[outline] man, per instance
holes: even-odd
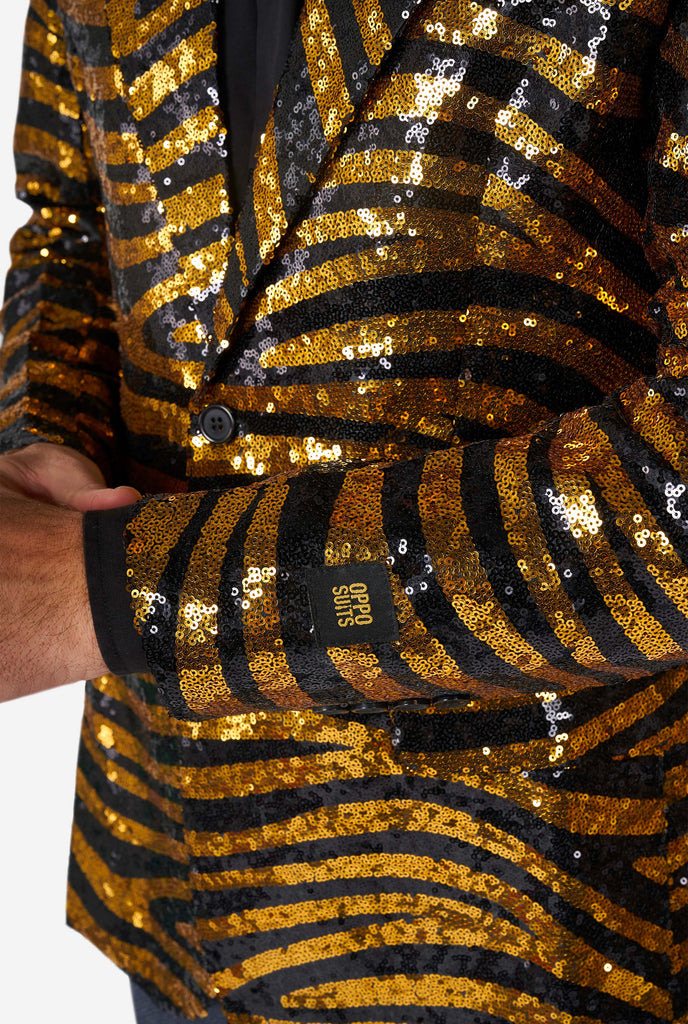
[[[682,0],[563,3],[306,0],[242,201],[230,85],[221,103],[214,0],[33,0],[18,132],[19,191],[35,206],[31,225],[16,237],[4,321],[2,421],[3,540],[23,557],[1,560],[9,638],[2,671],[7,694],[88,675],[69,892],[69,920],[131,975],[150,1000],[194,1019],[208,1008],[230,1020],[671,1021],[682,1015],[680,923],[686,889],[683,826],[688,553],[685,491],[688,8]],[[38,531],[52,539],[57,571],[34,551]]]

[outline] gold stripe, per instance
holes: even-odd
[[[181,825],[183,821],[183,810],[182,805],[160,795],[155,789],[147,784],[116,761],[106,755],[102,745],[96,743],[87,725],[91,723],[84,722],[81,734],[81,740],[104,777],[112,785],[145,801],[160,811],[172,820]],[[118,754],[123,755],[123,751],[118,749]]]
[[[657,159],[665,169],[675,171],[688,178],[688,135],[682,135],[672,130],[669,122],[664,121],[657,143],[658,154]]]
[[[130,55],[143,46],[155,36],[184,16],[184,12],[202,5],[206,0],[169,0],[156,8],[143,18],[137,18],[135,12],[139,0],[110,0],[107,4],[107,14],[113,41],[113,52],[116,57]]]
[[[322,188],[326,189],[344,185],[367,183],[384,183],[432,188],[469,195],[481,196],[487,179],[487,171],[483,165],[471,165],[455,159],[411,150],[375,150],[342,154],[333,165],[323,183]]]
[[[45,361],[37,361],[30,359],[12,377],[8,379],[0,390],[0,401],[27,382],[46,384],[78,397],[84,394],[94,397],[108,406],[112,405],[113,394],[112,389],[103,379],[90,373],[83,368],[77,369],[61,362]]]
[[[679,744],[688,744],[688,712],[682,718],[649,737],[637,742],[631,753],[637,756],[650,755],[661,755]]]
[[[82,64],[77,55],[70,55],[70,62],[71,76],[77,89],[86,92],[92,102],[97,100],[106,102],[114,99],[124,94],[124,85],[119,65],[113,66],[109,65],[97,67]]]
[[[157,191],[155,185],[151,182],[132,183],[116,182],[106,177],[101,176],[104,200],[116,206],[128,206],[142,203],[153,202],[157,201]]]
[[[28,48],[40,54],[53,65],[60,67],[65,66],[65,49],[61,30],[53,31],[30,18],[26,24],[24,43]]]
[[[602,114],[612,111],[618,116],[630,116],[638,113],[640,101],[640,81],[637,76],[624,73],[617,68],[610,68],[577,51],[557,38],[500,15],[489,7],[482,7],[470,0],[458,0],[449,7],[439,3],[430,8],[421,28],[430,41],[459,41],[461,45],[486,51],[501,57],[508,49],[511,59],[530,67],[567,96]]]
[[[136,625],[148,619],[156,601],[158,584],[163,573],[168,564],[171,553],[196,512],[202,497],[201,493],[177,494],[170,500],[152,498],[145,504],[128,525],[132,535],[127,551],[127,574],[130,579],[131,604]]]
[[[563,324],[526,309],[509,311],[492,307],[470,306],[463,313],[441,310],[424,310],[416,313],[386,315],[341,323],[299,335],[267,350],[259,358],[262,367],[295,366],[311,366],[340,360],[371,359],[418,352],[455,350],[460,347],[487,346],[522,352],[532,352],[556,360],[563,366],[572,368],[605,392],[613,390],[632,377],[637,370],[598,341],[572,326]],[[592,354],[599,349],[602,365],[598,365]]]
[[[101,715],[89,702],[84,711],[84,720],[94,741],[104,750],[115,749],[133,763],[145,769],[150,776],[157,781],[173,787],[179,787],[182,769],[177,766],[171,766],[155,761],[143,743],[122,726]]]
[[[321,1009],[339,1007],[377,1006],[451,1007],[479,1012],[518,1024],[532,1024],[536,1021],[545,1021],[549,1024],[603,1024],[602,1020],[584,1015],[574,1015],[521,990],[508,988],[493,981],[487,982],[464,977],[438,974],[408,975],[397,975],[331,981],[326,985],[305,987],[282,997],[284,1007]],[[283,1024],[265,1020],[258,1024]]]
[[[117,132],[103,132],[89,116],[85,114],[84,119],[88,129],[95,159],[103,165],[120,166],[127,164],[140,165],[144,163],[145,152],[137,133],[127,131]]]
[[[532,936],[513,927],[509,922],[489,919],[488,913],[474,908],[477,921],[457,915],[427,916],[414,921],[398,920],[376,923],[299,941],[279,948],[279,969],[301,966],[323,959],[350,957],[352,949],[359,951],[400,945],[476,947],[506,954],[529,962],[566,980],[589,985],[627,1003],[638,1005],[651,1012],[668,1015],[672,1010],[669,994],[638,975],[612,962],[612,972],[605,971],[606,958],[571,936],[569,948],[583,947],[584,959],[562,960],[560,946],[549,957]],[[237,990],[249,982],[274,973],[276,966],[276,949],[270,949],[247,958],[230,968],[213,974],[213,980],[223,995]],[[285,1005],[299,1005],[295,995],[283,997]],[[325,997],[324,1006],[334,1005]],[[414,989],[414,1001],[419,993]],[[398,997],[391,1000],[398,1005]]]
[[[610,667],[606,659],[586,630],[564,588],[541,526],[528,475],[528,457],[530,438],[512,438],[498,443],[495,453],[495,481],[500,500],[502,519],[514,557],[531,595],[546,618],[550,627],[561,643],[571,651],[573,658],[582,665],[606,669]]]
[[[129,100],[135,117],[140,120],[148,116],[168,97],[177,91],[181,85],[197,74],[214,66],[217,61],[215,45],[216,26],[214,22],[205,26],[191,37],[182,39],[176,47],[162,58],[154,63],[132,83],[128,90]]]
[[[277,386],[250,386],[214,385],[207,390],[208,401],[223,403],[242,411],[256,411],[268,416],[283,413],[310,416],[328,416],[340,419],[391,424],[403,430],[450,441],[453,433],[452,417],[461,413],[510,433],[517,433],[552,418],[550,411],[507,389],[453,379],[431,378],[419,382],[413,379],[356,381],[352,383],[326,383],[316,389],[311,385]],[[431,395],[436,409],[426,406],[412,416],[406,412],[416,404],[420,384],[426,394]],[[179,410],[175,415],[184,416],[185,410],[163,402],[161,407]],[[504,420],[498,419],[500,410]],[[502,411],[496,406],[506,406]]]
[[[343,125],[353,113],[353,108],[345,81],[336,38],[333,30],[325,0],[306,0],[304,12],[301,16],[301,31],[311,83],[320,114],[324,135],[331,144],[339,134]]]
[[[108,249],[114,265],[120,269],[133,267],[147,260],[152,260],[172,251],[174,246],[169,225],[150,233],[129,239],[121,239],[108,232],[107,241]]]
[[[613,978],[606,978],[608,959],[561,924],[538,904],[524,896],[516,911],[522,926],[517,926],[473,905],[454,898],[433,896],[420,892],[388,892],[384,893],[341,895],[332,898],[277,905],[245,911],[225,917],[197,921],[198,933],[203,940],[213,941],[323,922],[346,924],[346,918],[371,915],[386,916],[399,915],[399,920],[338,932],[331,956],[342,951],[342,944],[353,935],[373,936],[380,928],[392,937],[392,943],[444,944],[443,939],[460,947],[479,947],[509,954],[529,961],[570,983],[591,985],[628,1002],[638,1003],[646,990],[640,977],[630,971],[616,967]],[[267,962],[274,957],[274,949],[242,962],[241,981],[271,972]],[[287,962],[308,962],[298,959],[301,953],[318,947],[321,939],[293,943],[286,947]],[[338,1005],[330,1001],[331,987],[327,982],[327,996],[318,1007]],[[286,1005],[302,1005],[298,994],[293,992]],[[664,994],[653,986],[655,1002]],[[567,950],[568,956],[561,962],[561,949]],[[330,934],[325,942],[334,940]]]
[[[90,681],[94,690],[132,710],[140,723],[148,730],[164,736],[190,736],[197,739],[195,730],[199,724],[171,718],[166,709],[158,703],[146,703],[125,679],[108,673]],[[150,701],[158,701],[158,692],[153,676],[149,674],[138,674],[139,686],[146,687]],[[87,702],[87,712],[95,714],[92,704]],[[178,781],[175,776],[176,781],[170,784],[177,785]]]
[[[146,150],[145,161],[154,174],[173,164],[179,157],[186,157],[196,146],[217,136],[222,127],[218,108],[210,106],[184,121],[157,143]]]
[[[78,435],[80,443],[96,461],[103,456],[101,445],[109,446],[114,435],[111,426],[77,411],[74,415],[62,413],[35,398],[24,396],[13,405],[0,412],[0,430],[3,430],[21,416],[36,417],[41,423],[35,426],[27,426],[25,431],[42,436],[45,432],[45,424],[50,424],[59,429]],[[64,444],[64,439],[59,435],[46,435],[46,438],[55,443]]]
[[[486,112],[479,103],[485,123],[489,120],[497,138],[525,154],[537,166],[564,183],[595,207],[598,213],[607,219],[626,235],[638,243],[642,242],[643,221],[637,210],[628,205],[593,168],[579,157],[565,149],[555,138],[547,133],[523,111],[509,105],[498,110],[490,109]],[[500,105],[489,97],[484,98],[489,109]]]
[[[34,156],[56,165],[65,176],[80,182],[86,182],[88,178],[88,170],[82,152],[49,132],[27,126],[19,123],[16,129],[14,140],[15,149],[17,153]]]
[[[256,229],[261,259],[265,261],[268,256],[276,247],[287,228],[287,222],[282,200],[279,169],[277,161],[274,120],[274,115],[271,113],[262,141],[253,178],[253,199]]]
[[[194,449],[188,475],[195,480],[211,479],[219,475],[238,473],[249,474],[257,477],[270,476],[283,471],[292,471],[297,467],[304,469],[314,465],[379,461],[395,461],[423,456],[426,448],[405,443],[390,443],[372,444],[343,441],[313,436],[264,435],[249,434],[222,445],[206,444]]]
[[[535,246],[490,224],[473,220],[451,247],[436,239],[403,239],[366,249],[358,253],[342,256],[288,276],[266,288],[252,314],[257,321],[304,301],[359,282],[415,273],[464,271],[476,264],[506,269],[522,275],[538,275],[588,294],[611,309],[623,313],[642,325],[647,326],[646,302],[649,297],[604,261],[597,260],[597,252],[581,240],[587,251],[583,256],[574,251],[578,264],[557,262],[543,244]],[[485,202],[494,208],[514,214],[513,219],[526,224],[525,199],[515,190],[502,191],[502,179],[495,178],[494,188],[485,197]],[[541,215],[531,203],[530,216],[536,219]]]
[[[186,902],[190,897],[188,881],[173,877],[149,878],[121,877],[114,873],[107,864],[88,843],[80,829],[75,825],[72,834],[71,853],[94,892],[110,913],[154,938],[160,946],[184,971],[189,973],[202,987],[206,974],[195,957],[174,940],[158,921],[150,908],[151,902],[157,900],[180,900]]]
[[[217,338],[223,340],[229,336],[235,318],[235,314],[228,302],[225,293],[221,292],[213,312],[213,323]],[[231,238],[227,254],[228,261],[231,256]],[[235,243],[238,250],[239,239],[237,234]]]
[[[180,445],[187,445],[189,440],[190,416],[188,410],[175,403],[140,395],[130,390],[126,384],[121,384],[121,412],[128,429],[137,434],[146,434],[166,438],[169,442]]]
[[[662,835],[667,827],[664,796],[654,799],[637,799],[608,797],[568,790],[564,792],[543,782],[538,783],[514,773],[496,772],[490,783],[490,792],[500,796],[561,830],[577,835]],[[473,789],[481,789],[486,783],[475,774],[462,776],[463,781]]]
[[[179,272],[151,288],[135,303],[131,315],[132,321],[143,321],[162,306],[181,296],[191,295],[193,289],[203,290],[222,279],[227,264],[228,241],[220,240],[181,258],[179,262]]]
[[[175,653],[181,693],[192,712],[205,716],[217,717],[247,710],[232,694],[223,674],[215,639],[218,633],[217,619],[219,603],[220,574],[226,553],[227,543],[241,516],[255,500],[257,493],[244,488],[221,493],[196,542],[189,560],[179,600]]]
[[[52,9],[44,0],[31,0],[31,7],[33,11],[44,23],[50,32],[62,39],[64,34],[62,22],[60,17],[56,10]]]
[[[312,698],[302,690],[290,669],[282,645],[279,608],[276,583],[277,571],[277,546],[281,512],[290,488],[285,480],[267,484],[255,509],[245,539],[242,583],[243,641],[249,669],[261,693],[278,707],[307,708],[314,705]]]
[[[523,892],[493,875],[474,871],[465,865],[435,860],[430,857],[405,854],[362,854],[349,857],[338,857],[309,863],[277,864],[273,866],[240,871],[199,874],[194,877],[194,886],[201,891],[217,891],[244,887],[259,888],[307,885],[345,880],[350,884],[353,879],[382,878],[422,881],[481,896],[496,903],[521,920],[528,921],[532,902]],[[672,932],[640,918],[562,870],[554,863],[543,858],[521,843],[516,845],[522,848],[524,870],[560,896],[570,907],[588,911],[591,905],[598,906],[608,928],[654,952],[667,954],[672,942]],[[508,859],[518,861],[518,854],[511,854]],[[499,857],[501,851],[491,848]]]
[[[119,841],[143,848],[151,852],[160,854],[182,863],[187,863],[188,855],[184,843],[139,823],[110,809],[87,781],[82,771],[78,769],[76,792],[88,811],[113,838]]]
[[[685,420],[671,404],[665,400],[659,392],[647,386],[645,379],[640,379],[621,392],[620,399],[626,411],[626,414],[634,429],[646,441],[682,476],[688,476],[688,442],[685,431]]]
[[[370,63],[375,66],[379,65],[387,52],[392,47],[392,36],[378,0],[353,0],[353,6],[363,42]]]
[[[175,233],[181,233],[185,230],[198,228],[208,221],[230,212],[229,200],[224,176],[220,174],[189,186],[181,193],[161,200],[168,224]]]
[[[236,252],[240,267],[242,283],[248,289],[249,285],[248,274],[245,253],[243,242],[240,231],[238,228],[235,237]]]
[[[639,858],[633,862],[633,869],[646,878],[658,884],[665,886],[669,880],[670,874],[667,858],[663,855],[652,857],[643,857]]]
[[[564,220],[551,214],[526,194],[507,183],[496,175],[491,174],[482,200],[485,205],[501,213],[534,241],[536,246],[530,250],[531,273],[541,273],[553,280],[557,280],[592,296],[613,310],[622,313],[641,325],[648,326],[647,305],[651,296],[628,278],[608,260],[600,256],[596,249]],[[492,224],[482,232],[489,250],[495,247],[499,260],[506,247]],[[556,239],[556,257],[549,245]]]
[[[389,277],[426,271],[448,271],[454,269],[466,269],[475,264],[475,239],[471,235],[462,237],[458,251],[447,255],[446,247],[436,242],[427,245],[423,240],[401,241],[382,246],[371,247],[358,253],[338,257],[311,268],[297,272],[266,288],[258,304],[256,315],[257,321],[307,300],[363,281],[384,279]]]
[[[359,208],[355,210],[338,211],[331,214],[324,214],[300,224],[295,228],[289,242],[284,246],[283,251],[292,251],[298,248],[312,247],[327,242],[355,237],[381,238],[413,236],[419,235],[424,238],[453,239],[470,224],[471,216],[460,212],[409,208],[402,210],[395,208]]]
[[[682,669],[662,675],[661,685],[656,681],[647,689],[593,719],[582,727],[569,730],[552,738],[491,746],[486,753],[483,748],[461,749],[452,761],[447,753],[435,756],[423,754],[423,769],[436,763],[445,777],[449,774],[454,781],[461,782],[464,778],[462,773],[466,767],[482,771],[509,772],[516,764],[529,771],[561,764],[571,765],[579,758],[608,740],[612,736],[618,735],[639,719],[646,717],[663,704],[670,694],[681,686],[686,678]],[[582,676],[576,679],[576,685],[569,688],[571,692],[599,684]],[[495,687],[496,694],[501,694],[500,706],[504,706],[504,689]],[[630,678],[646,678],[646,673],[639,670],[634,677],[627,673]],[[536,700],[543,700],[543,693],[534,695]],[[475,701],[471,703],[476,710],[481,705]]]
[[[679,889],[674,889],[670,896],[669,903],[669,909],[674,913],[680,912],[684,907],[688,907],[688,887],[682,887]],[[677,1024],[684,1024],[680,1020]],[[685,947],[685,942],[680,945]],[[674,956],[671,960],[675,960]]]
[[[401,74],[384,81],[384,88],[365,115],[369,121],[403,115],[449,122],[457,121],[476,130],[489,133],[521,153],[546,173],[562,181],[636,241],[642,242],[642,217],[631,207],[584,161],[566,149],[556,137],[548,133],[524,112],[474,88],[468,88],[448,79],[438,79],[428,75]],[[445,102],[463,90],[467,102]]]
[[[263,761],[255,761],[199,768],[192,767],[184,769],[185,780],[184,793],[188,799],[214,799],[220,791],[224,797],[243,797],[249,795],[260,795],[305,787],[326,785],[337,780],[358,780],[371,777],[380,778],[403,774],[403,769],[394,760],[387,749],[376,750],[372,743],[362,751],[331,751],[326,753]]]
[[[34,71],[24,70],[21,77],[20,96],[50,107],[63,116],[78,120],[81,115],[79,103],[74,92],[67,90]]]
[[[566,521],[587,566],[591,580],[597,588],[614,620],[620,625],[627,637],[650,662],[666,659],[674,659],[683,653],[679,646],[652,615],[632,588],[619,563],[615,552],[604,533],[602,519],[597,509],[594,496],[588,485],[586,477],[577,471],[582,450],[570,453],[565,450],[572,429],[577,433],[578,423],[577,418],[569,431],[564,430],[550,448],[556,499],[561,508],[561,519]],[[585,445],[583,455],[589,453],[589,447]],[[577,437],[573,443],[578,448]]]
[[[641,494],[635,487],[625,471],[607,435],[592,421],[588,412],[584,411],[578,416],[577,431],[578,437],[592,452],[599,453],[599,457],[590,463],[590,472],[608,504],[617,512],[616,525],[621,529],[635,553],[646,565],[646,569],[684,618],[688,617],[688,569],[646,505]]]
[[[22,173],[17,175],[16,186],[17,193],[26,192],[30,196],[34,198],[39,197],[52,203],[57,204],[62,202],[63,197],[59,186],[48,181],[42,177],[37,178],[32,174],[26,174]]]
[[[505,662],[518,668],[525,676],[530,675],[562,685],[576,681],[574,677],[549,665],[545,657],[532,647],[506,616],[494,592],[474,546],[462,506],[461,491],[462,454],[459,450],[430,456],[426,462],[419,494],[419,509],[425,537],[439,584],[458,617],[476,638],[486,644]]]
[[[68,919],[71,925],[87,937],[100,949],[106,951],[109,957],[126,971],[149,981],[162,992],[183,1012],[193,1019],[199,1017],[204,1011],[198,999],[183,983],[177,975],[166,966],[149,950],[126,942],[113,936],[111,931],[106,931],[97,924],[70,885],[68,889]],[[209,995],[214,995],[214,989],[207,979],[202,987]]]
[[[122,345],[122,355],[124,360],[147,372],[179,384],[190,390],[195,390],[200,385],[205,366],[203,361],[177,360],[173,355],[167,356],[149,349],[141,335],[135,331],[125,333]],[[179,344],[197,344],[204,340],[201,325],[195,321],[178,328],[174,333],[175,342]]]
[[[570,732],[568,744],[571,759],[579,758],[605,741],[610,737],[619,734],[641,720],[650,716],[684,685],[688,671],[684,665],[679,668],[662,674],[660,679],[655,678],[645,689],[628,698],[622,703],[598,715],[587,724]],[[640,745],[629,750],[630,756],[634,756]]]

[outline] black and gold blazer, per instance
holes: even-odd
[[[226,181],[228,142],[217,100],[213,0],[153,4],[122,0],[36,0],[31,7],[18,134],[19,194],[35,207],[31,223],[15,237],[5,317],[1,437],[6,448],[43,438],[74,446],[150,495],[132,511],[127,540],[133,616],[153,675],[171,710],[180,718],[266,709],[523,693],[610,684],[684,663],[688,646],[688,500],[684,495],[685,180],[685,16],[683,4],[630,2],[547,18],[548,0],[504,14],[474,3],[308,2],[240,211],[230,209]]]
[[[89,689],[80,798],[107,831],[107,794],[92,781],[117,754],[132,762],[116,783],[168,821],[165,841],[124,825],[117,840],[187,863],[173,787],[195,784],[185,749],[200,737],[227,738],[272,722],[283,742],[311,722],[354,731],[363,715],[392,716],[397,749],[466,749],[477,763],[489,749],[547,767],[577,756],[573,738],[528,710],[571,698],[594,735],[606,734],[620,700],[668,701],[685,678],[688,643],[688,86],[688,4],[683,0],[551,0],[486,4],[456,0],[306,0],[248,191],[234,210],[227,190],[227,135],[218,101],[214,0],[31,0],[16,141],[19,195],[33,206],[32,220],[15,237],[4,314],[0,441],[5,450],[48,439],[93,457],[111,482],[131,482],[145,494],[128,516],[125,537],[132,621],[142,638],[150,672],[135,683],[104,676]],[[203,783],[204,799],[218,798],[230,784],[219,752]],[[100,941],[86,905],[75,901],[74,917]],[[139,924],[180,964],[144,913]],[[470,710],[489,724],[460,732]],[[126,948],[113,945],[110,954],[128,964]],[[197,975],[184,1005],[199,997]]]

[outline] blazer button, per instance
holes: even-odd
[[[457,692],[456,694],[434,698],[432,703],[435,708],[441,709],[451,709],[463,707],[472,699],[471,693],[461,693]]]
[[[349,706],[349,711],[354,714],[363,715],[384,712],[387,707],[386,703],[363,701],[361,701]]]
[[[332,705],[326,705],[314,707],[311,709],[313,712],[327,716],[335,716],[347,714],[349,710],[348,705],[342,704],[334,704]]]
[[[235,432],[235,417],[224,405],[214,404],[205,408],[200,414],[198,423],[203,436],[212,443],[220,444],[230,440]]]
[[[431,702],[429,699],[419,698],[412,698],[410,699],[406,699],[393,703],[390,707],[390,711],[400,711],[404,712],[415,711],[425,711],[430,706]]]

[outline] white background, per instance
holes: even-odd
[[[76,757],[84,684],[76,684],[51,692],[0,705],[0,1020],[13,1024],[134,1024],[127,978],[98,951],[64,924],[66,876]],[[28,218],[28,209],[13,198],[12,133],[17,101],[22,39],[27,0],[3,0],[0,39],[0,82],[2,87],[0,109],[0,280],[3,284],[8,262],[8,241],[13,230]]]

